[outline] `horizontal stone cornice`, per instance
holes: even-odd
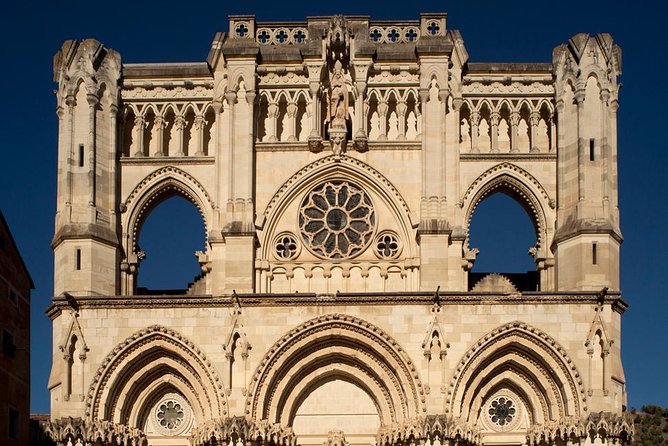
[[[269,294],[259,293],[237,294],[241,307],[303,306],[307,305],[328,306],[351,305],[367,306],[390,305],[433,305],[434,301],[434,292],[404,292],[400,293],[348,293],[326,294],[303,293],[283,294]],[[628,306],[619,293],[609,292],[603,296],[598,292],[554,293],[527,292],[523,293],[456,293],[440,292],[438,301],[441,306],[456,305],[563,305],[598,304],[610,305],[621,314]],[[232,308],[236,302],[232,295],[211,296],[207,295],[199,296],[181,295],[161,296],[97,296],[75,297],[78,308],[136,309],[149,308]],[[53,319],[65,309],[71,307],[71,301],[64,296],[53,297],[53,302],[46,312],[49,317]]]

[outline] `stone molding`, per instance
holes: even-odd
[[[282,366],[287,359],[294,361],[294,355],[299,354],[308,359],[312,349],[303,347],[310,342],[328,338],[337,339],[348,338],[356,347],[357,354],[350,356],[354,364],[369,364],[375,361],[374,370],[381,373],[382,382],[377,383],[380,389],[387,390],[386,401],[389,413],[384,414],[393,422],[425,412],[425,392],[416,367],[397,341],[377,326],[353,316],[337,313],[332,313],[309,320],[292,329],[270,348],[258,365],[249,386],[249,396],[246,401],[246,414],[258,418],[264,418],[269,415],[268,408],[278,413],[272,415],[278,418],[283,409],[272,407],[272,400],[285,397],[275,394],[285,373]],[[335,343],[327,348],[329,352],[340,348],[342,355],[350,355],[348,344],[339,345]],[[289,422],[289,420],[275,419],[274,421]],[[287,393],[293,389],[281,389]],[[328,337],[328,332],[337,335]],[[297,372],[289,370],[290,375]],[[301,377],[307,381],[310,377]],[[383,352],[381,357],[378,352]],[[362,355],[364,360],[360,362]]]
[[[535,360],[524,354],[520,354],[525,362],[532,364],[535,368],[531,370],[534,374],[542,374],[544,379],[538,382],[547,382],[552,389],[554,395],[562,395],[561,387],[570,393],[562,398],[560,411],[562,417],[587,412],[587,396],[582,378],[575,363],[564,348],[556,340],[546,333],[521,321],[513,321],[497,328],[478,340],[462,357],[458,363],[448,388],[445,404],[447,412],[457,416],[462,416],[461,412],[469,410],[463,397],[470,392],[467,387],[467,377],[480,374],[479,366],[480,361],[493,355],[495,350],[500,348],[498,344],[505,339],[505,343],[509,345],[514,344],[525,345],[528,350],[544,358],[549,361],[542,365],[537,364]],[[562,382],[556,384],[556,377]],[[455,405],[461,405],[458,409]]]
[[[334,294],[296,293],[268,293],[238,294],[244,307],[324,305],[329,306],[346,304],[357,305],[432,305],[434,300],[434,292],[408,292],[382,293],[338,293]],[[506,305],[510,304],[523,305],[547,304],[562,305],[596,304],[601,301],[599,292],[568,293],[544,293],[536,292],[514,293],[451,293],[440,291],[440,305]],[[234,306],[232,295],[210,296],[177,296],[169,297],[162,295],[152,296],[88,296],[75,298],[80,309],[101,308],[230,308]],[[619,293],[609,292],[603,299],[602,304],[611,305],[615,311],[622,313],[629,307]],[[50,307],[46,310],[47,315],[52,319],[61,314],[64,309],[71,309],[71,305],[64,296],[57,296]]]
[[[466,228],[470,226],[471,220],[477,206],[491,193],[500,188],[508,189],[518,196],[520,203],[528,208],[537,232],[537,252],[547,257],[547,226],[549,211],[556,206],[555,200],[551,199],[539,181],[532,175],[521,167],[505,161],[488,169],[476,178],[470,185],[462,197],[460,204],[466,211]]]
[[[208,446],[232,444],[237,445],[247,445],[251,444],[261,446],[265,445],[280,446],[297,446],[297,439],[290,427],[286,427],[280,424],[271,424],[266,420],[256,421],[249,417],[236,416],[207,421],[201,425],[196,427],[191,434],[191,446]]]
[[[92,444],[104,446],[147,446],[148,444],[145,434],[139,428],[132,428],[122,424],[116,424],[106,420],[84,420],[80,418],[73,418],[63,418],[45,423],[44,428],[45,432],[58,446]]]
[[[187,366],[198,372],[192,376],[199,376],[201,380],[201,387],[207,393],[198,397],[204,399],[212,415],[227,415],[227,402],[224,396],[223,382],[218,375],[211,362],[199,347],[176,331],[172,329],[157,325],[153,325],[137,332],[120,343],[116,345],[113,349],[100,364],[90,385],[86,398],[86,416],[90,419],[106,417],[101,408],[102,404],[108,409],[119,395],[109,395],[112,389],[114,376],[118,375],[117,371],[131,362],[130,356],[142,350],[146,350],[156,343],[156,339],[160,339],[174,346],[183,360],[187,359]]]
[[[442,444],[449,444],[444,440],[455,440],[456,444],[463,446],[480,445],[480,435],[477,428],[448,415],[428,415],[389,426],[381,426],[377,435],[376,444],[380,446],[388,446],[414,444],[433,444],[436,439]]]
[[[588,416],[580,419],[574,418],[567,418],[540,425],[534,425],[529,428],[527,435],[527,441],[529,445],[534,446],[549,444],[558,444],[562,442],[571,442],[569,444],[595,444],[595,440],[600,440],[602,444],[611,444],[630,445],[634,434],[634,427],[631,415],[627,413],[620,415],[604,412],[592,413]]]

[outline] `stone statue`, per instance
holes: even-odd
[[[346,85],[341,62],[337,60],[334,67],[330,82],[329,107],[329,113],[328,120],[330,123],[330,128],[338,128],[345,129],[348,116],[348,93]]]

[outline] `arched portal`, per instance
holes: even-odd
[[[497,328],[476,342],[462,357],[458,364],[449,387],[446,408],[453,416],[478,427],[483,435],[483,444],[505,436],[523,440],[531,426],[542,425],[558,420],[576,419],[586,414],[586,396],[581,377],[573,361],[559,344],[547,334],[522,322],[516,321]]]
[[[479,250],[474,266],[469,275],[469,289],[473,287],[486,276],[491,273],[498,273],[508,278],[513,285],[520,291],[537,291],[538,287],[535,258],[532,253],[538,242],[537,228],[526,210],[513,194],[509,193],[506,187],[485,197],[476,208],[472,216],[469,228],[469,245]]]
[[[255,372],[247,405],[247,413],[255,418],[291,426],[300,439],[300,444],[322,444],[329,430],[345,428],[346,436],[352,435],[361,444],[372,444],[379,427],[392,425],[424,414],[424,390],[410,359],[389,336],[369,323],[354,317],[340,314],[329,314],[307,322],[290,331],[271,348]]]
[[[140,228],[138,247],[145,254],[137,273],[137,294],[156,294],[157,291],[174,290],[184,291],[195,284],[201,277],[201,269],[196,256],[196,251],[205,252],[205,229],[201,216],[194,205],[177,192],[172,195],[164,194],[163,201],[159,204],[147,215]]]
[[[488,255],[492,256],[496,252],[498,270],[487,271],[483,274],[469,273],[469,290],[484,291],[537,291],[549,289],[551,282],[545,270],[552,265],[552,255],[549,249],[552,233],[549,222],[554,219],[554,200],[549,197],[539,181],[522,168],[510,163],[501,163],[489,169],[479,176],[469,187],[464,196],[464,207],[466,211],[466,227],[467,233],[466,252],[480,254],[479,247],[472,243],[472,220],[479,206],[485,212],[485,206],[488,202],[497,215],[488,220],[489,226],[479,231],[502,240],[505,235],[511,237],[511,249],[519,261],[515,269],[531,264],[522,262],[523,250],[535,265],[531,273],[510,274],[506,269],[509,265],[507,259],[510,250],[502,245],[488,248]],[[502,215],[507,215],[507,208],[514,209],[515,217],[506,222],[502,222]],[[517,234],[525,237],[517,239]],[[488,273],[496,273],[493,277]]]
[[[175,331],[161,326],[151,326],[136,333],[114,348],[101,364],[89,389],[86,401],[86,417],[90,420],[106,420],[140,429],[156,440],[170,438],[171,444],[189,445],[189,435],[193,428],[207,421],[227,415],[227,403],[220,383],[222,382],[206,357],[193,343]]]
[[[123,245],[125,257],[121,263],[121,275],[122,293],[127,294],[135,294],[137,290],[137,276],[141,262],[146,254],[139,245],[139,235],[147,219],[156,208],[166,201],[178,196],[192,204],[200,215],[203,227],[195,223],[200,228],[194,236],[200,239],[205,238],[212,218],[213,209],[212,202],[208,193],[204,188],[193,176],[182,170],[172,166],[166,166],[155,171],[143,179],[132,191],[121,205],[121,209],[124,213],[123,222]],[[190,289],[190,294],[204,294],[206,290],[205,279],[197,277]],[[165,226],[179,235],[183,234],[182,228],[174,227],[173,222],[165,221]],[[206,242],[202,245],[190,248],[200,249],[204,258],[206,253]],[[168,235],[164,235],[163,242]]]

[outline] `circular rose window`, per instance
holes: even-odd
[[[190,408],[187,402],[180,394],[170,393],[165,395],[154,405],[152,421],[153,428],[148,431],[154,431],[162,435],[166,435],[170,436],[177,435],[181,435],[187,432],[192,425],[192,416]]]
[[[303,200],[300,211],[299,222],[302,237],[307,247],[317,255],[334,259],[351,257],[363,251],[371,240],[375,225],[375,215],[370,198],[360,187],[346,181],[332,181],[314,188]]]

